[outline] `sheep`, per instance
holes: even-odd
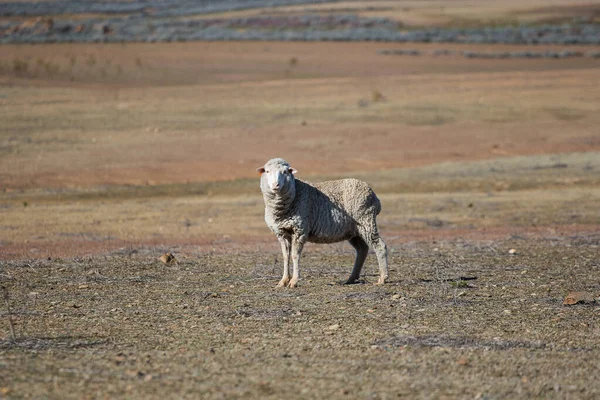
[[[299,261],[303,247],[306,242],[319,243],[334,243],[347,240],[356,249],[356,259],[347,284],[356,283],[369,250],[369,246],[376,252],[379,266],[379,277],[378,284],[384,284],[388,276],[388,265],[387,246],[379,234],[375,218],[381,212],[381,204],[374,192],[366,183],[356,179],[345,179],[312,184],[295,178],[296,170],[287,162],[279,157],[270,160],[262,167],[256,168],[260,175],[260,186],[265,204],[265,220],[267,225],[280,241],[283,255],[283,276],[277,287],[296,287],[299,279]],[[293,263],[293,273],[290,277],[290,256]]]

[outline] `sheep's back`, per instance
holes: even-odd
[[[322,182],[314,185],[315,188],[323,193],[334,203],[341,207],[353,218],[358,219],[366,214],[372,215],[372,213],[379,214],[381,207],[379,200],[371,188],[365,182],[352,178]]]

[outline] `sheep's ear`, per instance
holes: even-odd
[[[260,175],[264,173],[265,171],[264,167],[259,167],[261,168],[257,168],[256,170],[259,174]]]
[[[297,172],[297,170],[291,167],[289,167],[288,172],[294,174],[298,173]]]

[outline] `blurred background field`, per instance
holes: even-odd
[[[530,190],[595,188],[598,182],[600,59],[588,55],[600,49],[597,45],[454,43],[223,41],[170,43],[87,43],[5,44],[0,55],[0,97],[2,125],[0,129],[0,183],[3,207],[7,210],[0,236],[6,258],[13,248],[28,248],[24,241],[69,245],[73,232],[96,232],[86,215],[62,228],[51,220],[66,211],[45,209],[47,204],[82,201],[94,203],[106,198],[134,205],[135,199],[186,197],[203,200],[215,195],[251,195],[261,209],[255,168],[274,156],[283,156],[309,180],[359,175],[377,189],[402,196],[412,192],[476,192],[519,191],[524,200],[533,196]],[[149,220],[147,231],[134,233],[138,219],[123,223],[116,216],[89,245],[97,247],[103,237],[118,238],[110,247],[132,240],[137,243],[221,238],[222,230],[205,223],[208,216],[177,215],[178,224],[189,220],[199,230],[165,230],[167,216],[160,212]],[[18,220],[36,215],[48,219],[43,234],[27,230]],[[266,228],[245,231],[233,230],[228,234],[259,238],[269,235]],[[499,57],[504,54],[575,54],[567,57]],[[509,13],[512,8],[495,9],[483,1],[480,12]],[[286,8],[244,10],[248,13],[283,13]],[[594,224],[596,218],[581,218],[568,223]],[[577,26],[582,18],[566,13],[565,18]],[[7,16],[12,21],[39,17]],[[595,16],[596,8],[591,4],[586,15]],[[335,14],[340,2],[327,12]],[[560,154],[556,160],[543,155]],[[248,217],[240,209],[239,220]]]

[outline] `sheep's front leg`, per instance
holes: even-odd
[[[293,238],[292,241],[291,255],[293,263],[293,273],[292,278],[288,286],[292,288],[296,287],[299,279],[299,262],[304,243],[305,241],[303,237]]]
[[[290,281],[289,263],[290,257],[291,245],[290,240],[282,237],[279,240],[281,245],[283,256],[284,267],[283,272],[283,277],[277,285],[277,287],[283,287],[287,286]]]

